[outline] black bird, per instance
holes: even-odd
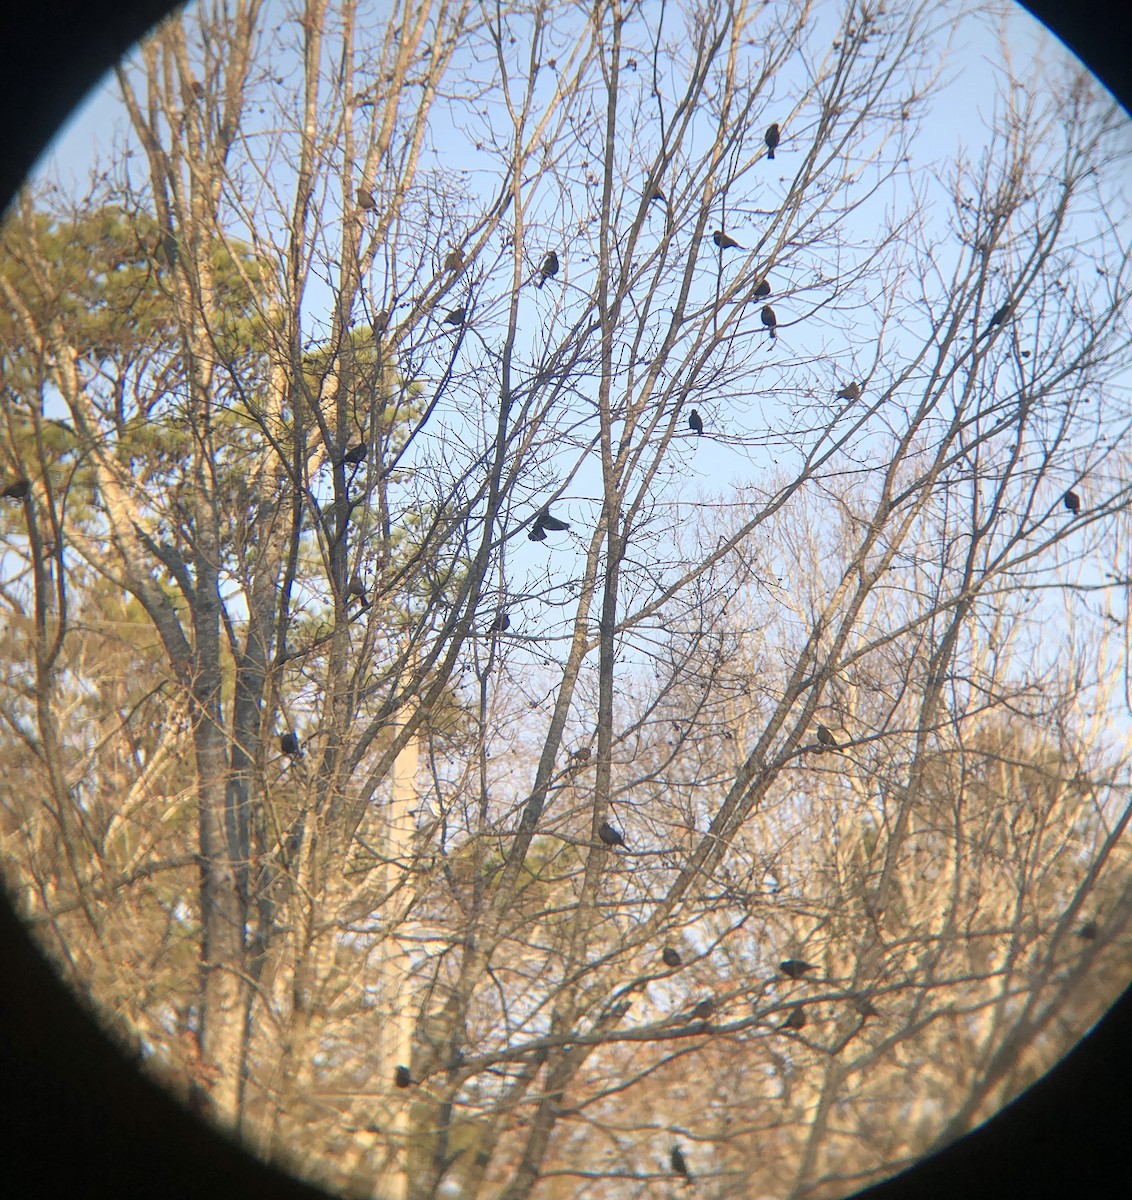
[[[553,249],[546,254],[540,267],[540,277],[535,285],[540,288],[547,279],[557,274],[560,265],[557,254]]]
[[[839,748],[839,744],[830,730],[822,724],[818,723],[816,731],[817,740],[823,747]]]
[[[861,385],[854,381],[844,386],[836,393],[836,398],[851,401],[855,401],[861,399]]]
[[[689,427],[697,436],[701,436],[703,432],[703,422],[697,410],[693,408],[690,413],[688,419],[688,423]]]
[[[296,734],[292,731],[287,731],[280,736],[279,743],[281,752],[286,755],[291,756],[299,756],[301,752],[300,744]]]
[[[666,946],[662,952],[662,959],[666,966],[672,968],[676,968],[682,965],[682,959],[678,952],[672,947]]]
[[[1064,507],[1074,516],[1078,515],[1080,511],[1081,503],[1079,495],[1072,490],[1068,490],[1064,495],[1063,500]]]
[[[1089,920],[1077,930],[1077,936],[1086,941],[1095,941],[1099,934],[1099,927],[1096,921]]]
[[[719,229],[713,235],[713,242],[721,251],[733,248],[742,248],[737,241]]]
[[[768,331],[772,339],[776,338],[776,333],[777,319],[773,309],[770,305],[765,305],[761,312],[761,321]]]
[[[781,972],[788,977],[795,980],[800,979],[809,971],[817,970],[817,967],[804,961],[800,960],[789,959],[784,961],[779,964]]]
[[[356,466],[363,462],[367,456],[368,450],[366,443],[362,442],[347,449],[341,460],[343,465]]]
[[[372,191],[363,187],[359,187],[356,192],[356,198],[358,207],[364,210],[371,211],[376,210],[377,206],[375,198]]]
[[[764,278],[757,286],[753,294],[755,298],[764,298],[770,295],[772,290],[768,280]]]
[[[797,1006],[791,1010],[784,1023],[778,1028],[785,1029],[800,1030],[806,1025],[806,1014],[803,1006]]]
[[[30,481],[25,478],[20,478],[5,486],[0,493],[0,497],[20,500],[26,497],[30,489]]]
[[[542,508],[536,515],[532,524],[532,529],[528,536],[531,541],[544,541],[547,531],[558,532],[565,531],[570,528],[569,523],[554,517],[550,514],[547,508]]]
[[[674,1173],[684,1178],[689,1184],[693,1181],[682,1151],[678,1145],[673,1145],[671,1150],[670,1157],[671,1166]]]
[[[626,846],[621,833],[615,828],[607,822],[603,821],[598,832],[600,840],[607,846]]]
[[[984,332],[983,336],[988,335],[994,327],[1000,326],[1008,319],[1011,314],[1013,305],[1007,303],[997,309],[990,319],[987,328]]]
[[[442,323],[455,326],[460,326],[464,324],[466,313],[466,309],[463,305],[448,311],[444,317]]]
[[[464,261],[462,251],[458,246],[447,254],[444,260],[443,266],[446,271],[457,273],[464,267]]]
[[[528,534],[528,540],[539,542],[545,541],[547,536],[546,531],[542,526],[535,524]]]
[[[693,1019],[705,1021],[709,1020],[715,1011],[715,1002],[713,997],[707,997],[696,1004],[691,1013]]]
[[[506,612],[500,611],[495,618],[489,629],[489,633],[501,633],[506,631],[510,625],[510,618]]]
[[[403,1065],[397,1065],[395,1072],[394,1081],[397,1088],[402,1089],[408,1089],[412,1084],[412,1078],[409,1068]]]
[[[767,155],[768,159],[773,160],[775,156],[774,152],[780,142],[780,131],[778,123],[772,123],[765,132],[764,140],[768,151]]]

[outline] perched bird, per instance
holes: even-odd
[[[764,278],[758,284],[755,289],[753,294],[755,298],[764,298],[770,295],[772,290],[768,280]]]
[[[448,311],[444,317],[442,323],[455,326],[463,326],[466,315],[466,308],[463,306],[459,306]]]
[[[375,198],[372,192],[368,189],[363,187],[359,187],[356,192],[356,199],[358,207],[364,210],[371,211],[376,210],[377,206]]]
[[[780,142],[780,131],[778,123],[772,123],[766,131],[764,138],[768,153],[767,154],[768,159],[772,160],[776,157],[774,152]]]
[[[364,461],[368,452],[368,448],[365,442],[361,442],[347,449],[343,455],[341,462],[344,465],[356,466]]]
[[[693,1019],[705,1021],[709,1020],[715,1011],[715,1003],[714,998],[709,996],[696,1004],[691,1013]]]
[[[546,531],[560,532],[570,529],[569,523],[554,517],[550,514],[548,508],[543,507],[536,515],[532,523],[532,529],[528,536],[530,540],[539,541],[545,540]]]
[[[1068,490],[1064,495],[1063,500],[1063,505],[1074,517],[1080,513],[1081,501],[1079,495],[1072,490]]]
[[[857,1013],[864,1018],[879,1016],[878,1010],[872,1005],[871,1001],[867,995],[859,995],[854,1002],[854,1007]]]
[[[818,723],[816,731],[817,740],[822,746],[832,748],[839,748],[839,744],[830,730],[822,724]]]
[[[373,332],[377,335],[384,333],[388,329],[389,313],[386,309],[381,309],[374,315],[372,323]]]
[[[569,758],[571,763],[576,766],[581,766],[589,762],[591,757],[591,748],[587,746],[583,746],[569,752]]]
[[[0,497],[20,500],[26,497],[30,489],[30,481],[25,478],[21,478],[15,480],[3,488],[0,492]]]
[[[398,1065],[395,1070],[394,1081],[397,1088],[402,1089],[406,1089],[410,1087],[413,1082],[409,1068],[403,1065]]]
[[[558,272],[560,264],[557,254],[554,250],[550,250],[545,256],[539,268],[540,276],[536,284],[537,287],[541,288],[544,282]]]
[[[354,577],[349,582],[346,589],[346,594],[347,606],[356,599],[360,601],[363,608],[369,607],[369,600],[362,580],[358,577]]]
[[[800,960],[789,959],[784,961],[779,964],[781,972],[788,977],[795,980],[802,978],[807,972],[817,970],[817,967],[804,961]]]
[[[670,1160],[673,1173],[682,1177],[689,1183],[693,1181],[684,1156],[679,1146],[674,1144],[671,1149]]]
[[[446,256],[443,264],[444,270],[456,273],[460,271],[464,265],[464,260],[461,248],[457,247],[450,251]]]
[[[799,1005],[793,1008],[783,1024],[778,1028],[785,1029],[800,1030],[806,1025],[806,1016],[804,1007]]]
[[[703,422],[697,410],[693,408],[690,413],[688,419],[688,426],[697,436],[701,436],[703,432]]]
[[[510,625],[510,619],[506,612],[500,610],[489,629],[489,633],[501,633],[506,631]]]
[[[615,828],[607,822],[603,821],[598,832],[600,840],[607,846],[624,846],[625,843],[621,833]]]
[[[682,965],[682,959],[678,952],[672,947],[666,946],[662,952],[662,959],[666,966],[672,968],[676,968]]]
[[[860,399],[862,393],[860,384],[854,381],[844,386],[836,394],[836,398],[851,401],[855,401]]]
[[[301,752],[300,744],[296,734],[292,731],[287,731],[280,736],[279,743],[281,752],[286,755],[291,756],[299,756]]]
[[[983,336],[988,335],[995,327],[1000,326],[1008,319],[1011,314],[1013,305],[1007,303],[997,309],[990,319],[987,328],[984,332]]]
[[[736,240],[725,233],[720,229],[713,234],[713,242],[721,251],[733,248],[742,248]]]
[[[1099,934],[1099,927],[1096,921],[1089,920],[1077,930],[1077,936],[1086,941],[1095,941]]]
[[[772,339],[776,338],[776,333],[777,319],[773,309],[770,305],[765,305],[761,311],[761,321],[768,331]]]

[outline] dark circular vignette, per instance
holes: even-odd
[[[311,1199],[324,1194],[262,1164],[193,1116],[132,1066],[38,953],[0,886],[0,1196],[52,1200],[56,1197],[163,1200]],[[933,1157],[862,1194],[866,1200],[933,1200],[938,1197],[1124,1198],[1132,1187],[1132,1108],[1128,1078],[1132,1065],[1132,986],[1087,1037],[1045,1077],[984,1125]],[[11,0],[0,12],[0,212],[7,206],[44,147],[88,89],[137,38],[174,6],[164,0]],[[1078,54],[1132,115],[1132,7],[1124,0],[1027,0],[1024,6]]]

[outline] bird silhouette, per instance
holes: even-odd
[[[772,290],[768,280],[764,278],[758,284],[755,289],[753,294],[755,298],[764,298],[770,295]]]
[[[528,536],[530,540],[544,541],[547,531],[558,532],[567,531],[570,527],[569,523],[554,517],[550,514],[548,508],[544,507],[536,515],[532,523],[532,529]]]
[[[988,335],[994,328],[1002,325],[1011,315],[1013,306],[1008,302],[997,309],[991,317],[987,327],[982,336]]]
[[[694,407],[690,412],[688,419],[688,426],[697,436],[701,436],[703,432],[703,422],[697,410]]]
[[[778,1028],[783,1029],[800,1030],[805,1026],[807,1018],[803,1006],[796,1006],[791,1010],[784,1023]]]
[[[358,207],[364,210],[371,211],[376,210],[377,206],[375,198],[372,192],[368,189],[363,187],[359,187],[356,192],[356,199]]]
[[[795,980],[801,979],[807,972],[817,970],[817,967],[804,961],[800,960],[788,959],[779,964],[780,969],[784,975]]]
[[[1064,495],[1063,500],[1063,505],[1071,514],[1075,516],[1079,514],[1081,506],[1081,501],[1079,495],[1072,490],[1068,490]]]
[[[603,821],[599,828],[598,834],[601,841],[608,846],[626,846],[622,834],[608,822]]]
[[[408,1089],[412,1084],[412,1078],[409,1068],[403,1065],[398,1065],[395,1070],[394,1081],[397,1088],[402,1089]]]
[[[855,999],[854,1004],[855,1011],[863,1018],[874,1017],[880,1015],[867,995],[860,995]]]
[[[357,466],[364,461],[368,452],[368,448],[365,442],[361,442],[347,449],[343,455],[341,461],[343,465]]]
[[[836,398],[851,401],[855,401],[860,399],[862,393],[860,384],[856,382],[851,382],[844,386],[836,394]]]
[[[510,626],[510,618],[506,612],[500,611],[495,618],[489,629],[489,633],[501,633],[506,631]]]
[[[443,266],[445,271],[457,273],[464,267],[464,261],[462,250],[457,246],[447,254],[444,260]]]
[[[547,279],[557,274],[560,264],[557,254],[554,250],[550,250],[545,256],[539,268],[540,276],[535,285],[540,288]]]
[[[666,966],[672,968],[676,968],[682,965],[682,959],[678,952],[673,947],[667,946],[662,950],[662,959]]]
[[[682,1177],[690,1184],[692,1182],[692,1178],[684,1156],[679,1146],[675,1144],[671,1147],[670,1158],[670,1162],[673,1173]]]
[[[542,542],[546,540],[547,536],[546,529],[536,523],[532,527],[528,535],[529,540],[537,542]]]
[[[818,723],[816,731],[817,740],[822,746],[836,749],[839,748],[839,744],[833,734],[827,727],[820,723]]]
[[[768,331],[772,339],[776,338],[776,333],[777,319],[773,309],[770,305],[765,305],[761,311],[761,321]]]
[[[715,1003],[714,998],[709,996],[696,1004],[692,1010],[691,1017],[697,1020],[706,1021],[710,1019],[715,1010]]]
[[[1090,919],[1077,930],[1077,936],[1085,941],[1095,941],[1099,934],[1099,927],[1096,921]]]
[[[767,155],[768,159],[772,160],[776,157],[774,152],[780,142],[780,131],[778,123],[772,123],[766,131],[764,138],[765,143],[767,147]]]
[[[713,235],[712,239],[715,245],[722,251],[728,249],[735,248],[742,249],[737,241],[719,229]]]
[[[466,316],[466,308],[463,306],[459,306],[448,311],[444,317],[442,323],[455,326],[463,326]]]
[[[299,740],[293,731],[287,731],[282,734],[279,739],[280,750],[284,755],[296,757],[301,755],[301,749]]]
[[[26,497],[30,489],[30,481],[25,478],[20,478],[6,485],[0,492],[0,497],[20,500]]]

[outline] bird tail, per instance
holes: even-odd
[[[768,159],[774,160],[775,154],[773,149],[768,149]]]

